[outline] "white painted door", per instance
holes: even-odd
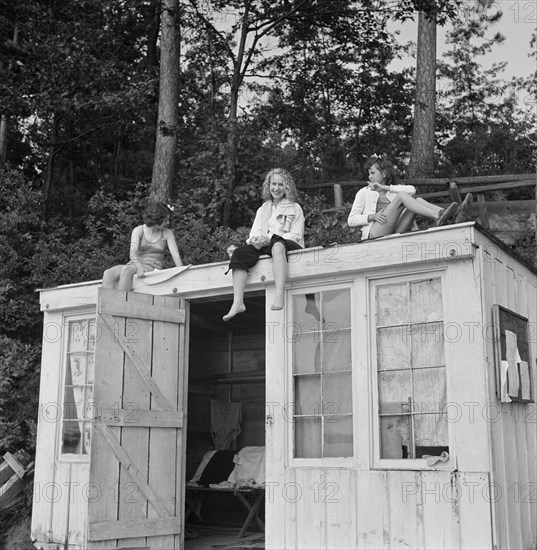
[[[185,312],[184,302],[178,299],[99,289],[97,312],[97,339],[95,351],[95,384],[94,388],[95,418],[91,446],[88,525],[88,548],[163,548],[171,550],[181,548],[183,527],[185,438],[183,429],[183,417],[186,404],[185,390],[187,371],[186,363]]]

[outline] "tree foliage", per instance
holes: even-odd
[[[512,96],[510,86],[502,80],[501,67],[483,70],[479,61],[498,41],[488,42],[492,21],[465,19],[454,0],[399,0],[393,3],[382,0],[179,0],[180,57],[176,155],[178,160],[172,174],[175,214],[171,223],[186,263],[222,262],[228,242],[242,242],[260,201],[263,173],[277,165],[291,170],[299,185],[322,180],[363,178],[361,163],[371,152],[391,154],[403,167],[410,151],[414,71],[396,63],[410,51],[389,30],[389,25],[414,16],[416,8],[434,15],[440,25],[459,14],[449,37],[449,52],[440,67],[444,87],[439,99],[436,151],[440,173],[452,176],[529,170],[535,161],[535,115]],[[129,236],[150,197],[158,108],[161,0],[0,0],[0,30],[5,38],[0,45],[0,118],[6,122],[5,169],[0,172],[0,344],[0,426],[0,454],[21,445],[32,448],[37,406],[37,383],[42,322],[36,289],[100,278],[104,268],[127,261]],[[345,213],[327,211],[331,201],[319,194],[301,192],[299,199],[306,214],[306,245],[354,242],[359,237],[345,226]],[[515,83],[529,94],[535,85],[533,77]],[[535,255],[532,242],[520,244]]]

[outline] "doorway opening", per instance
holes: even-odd
[[[265,293],[246,293],[245,298],[246,311],[226,322],[221,319],[229,310],[233,300],[214,298],[190,301],[188,406],[186,473],[185,547],[189,550],[214,547],[225,548],[228,543],[232,548],[248,543],[249,547],[264,548],[265,421]]]

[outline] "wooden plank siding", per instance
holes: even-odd
[[[492,305],[498,304],[528,318],[530,325],[530,344],[532,364],[531,369],[534,374],[537,354],[537,339],[534,331],[537,326],[537,286],[535,274],[512,258],[501,249],[487,241],[485,237],[479,234],[480,248],[480,268],[482,272],[482,279],[487,283],[483,285],[483,331],[489,335],[484,341],[485,359],[490,370],[489,389],[491,448],[492,480],[497,494],[493,507],[496,544],[498,548],[534,548],[537,543],[537,499],[534,490],[537,485],[537,416],[535,403],[500,403],[497,394],[496,366],[493,341],[489,328],[493,326]],[[532,381],[534,399],[537,391],[535,375]]]
[[[497,303],[530,319],[531,374],[537,358],[537,276],[471,222],[332,248],[309,249],[290,255],[287,305],[282,312],[269,309],[275,295],[271,260],[264,258],[250,271],[247,290],[265,291],[266,449],[265,547],[269,550],[298,549],[460,548],[533,549],[537,548],[537,413],[534,403],[500,403],[497,397],[496,363],[492,333],[492,306]],[[232,278],[224,274],[228,262],[193,267],[157,285],[135,284],[135,292],[130,294],[118,332],[144,342],[143,346],[132,343],[139,359],[124,359],[131,351],[114,344],[115,334],[102,325],[99,336],[101,375],[96,378],[95,394],[106,395],[106,408],[117,402],[118,421],[103,413],[102,420],[127,453],[144,459],[135,464],[161,502],[165,515],[147,501],[143,486],[134,484],[126,459],[120,464],[100,434],[92,440],[92,452],[106,459],[92,466],[93,498],[89,548],[133,547],[162,549],[181,548],[184,499],[186,429],[182,429],[188,378],[187,349],[179,349],[180,342],[188,343],[189,299],[231,296]],[[395,467],[378,457],[379,437],[374,411],[377,407],[374,289],[377,282],[441,278],[447,401],[450,405],[449,438],[450,462],[430,467],[422,460],[398,459]],[[294,458],[292,412],[294,393],[289,324],[293,322],[292,293],[332,288],[351,288],[353,456],[345,458]],[[32,517],[32,532],[39,541],[64,543],[72,528],[87,533],[87,501],[73,493],[80,500],[70,507],[41,500]],[[72,486],[72,480],[89,480],[88,463],[63,464],[56,459],[57,424],[40,419],[35,483],[51,482]],[[85,285],[70,285],[40,292],[46,322],[62,323],[65,307],[74,312],[96,307],[98,281]],[[62,355],[61,344],[44,345],[40,403],[63,402],[59,392]],[[163,310],[183,310],[180,327],[138,318],[133,334],[127,311],[144,312],[145,305],[154,303]],[[144,411],[141,427],[129,427],[126,418],[136,407]],[[85,536],[70,539],[86,549],[88,543]],[[146,378],[140,376],[136,361],[148,370]],[[537,377],[533,377],[533,397],[537,397]],[[117,488],[108,484],[114,477],[120,479]],[[169,456],[176,456],[175,468],[170,467]],[[176,313],[165,314],[176,321]],[[81,517],[73,524],[73,514]]]

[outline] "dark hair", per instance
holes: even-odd
[[[170,217],[171,212],[166,205],[160,202],[150,204],[144,212],[143,217],[143,223],[149,227],[162,224],[166,219]]]
[[[385,155],[371,155],[364,164],[364,170],[367,172],[371,166],[376,165],[380,171],[384,173],[385,181],[386,185],[392,185],[397,183],[398,179],[398,173],[394,165],[390,159]]]

